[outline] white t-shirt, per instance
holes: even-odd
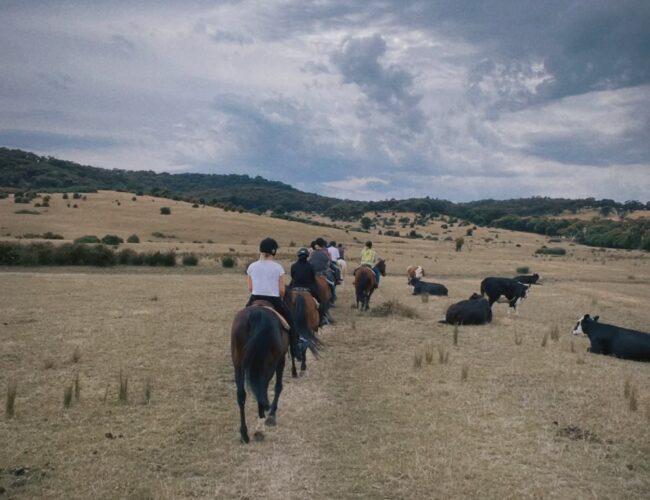
[[[279,288],[279,278],[286,273],[282,266],[274,260],[262,260],[252,263],[247,270],[247,275],[251,277],[253,286],[252,295],[258,295],[276,297],[280,297]]]
[[[328,252],[332,261],[335,263],[340,259],[340,254],[338,248],[331,246],[327,248]]]

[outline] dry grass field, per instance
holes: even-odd
[[[0,235],[3,240],[51,231],[70,239],[86,234],[139,234],[142,243],[128,247],[198,253],[202,260],[194,268],[0,268],[0,387],[4,404],[6,387],[16,382],[15,417],[0,416],[0,498],[150,499],[203,498],[650,498],[650,365],[586,353],[588,341],[569,334],[579,315],[599,314],[604,322],[650,331],[650,255],[639,252],[595,249],[561,243],[568,251],[565,257],[535,257],[533,252],[547,241],[540,236],[479,227],[458,253],[452,241],[426,241],[372,236],[379,256],[387,258],[389,275],[372,298],[371,307],[393,300],[415,311],[414,319],[396,313],[386,316],[354,312],[351,276],[339,290],[339,301],[332,313],[337,323],[321,331],[326,349],[301,378],[291,380],[287,369],[276,428],[265,428],[265,441],[239,444],[237,408],[229,348],[230,322],[247,298],[243,276],[243,262],[256,254],[256,241],[269,234],[281,242],[281,259],[286,268],[296,248],[320,235],[343,242],[355,258],[366,235],[316,227],[165,200],[106,192],[91,194],[74,209],[55,194],[48,209],[37,209],[0,199]],[[485,276],[513,276],[520,265],[544,276],[545,285],[533,287],[518,316],[507,314],[505,305],[495,304],[492,325],[457,329],[438,323],[450,303],[469,297]],[[411,263],[424,265],[429,280],[446,284],[451,297],[423,299],[409,295],[403,270]],[[227,254],[240,257],[236,269],[223,269],[215,260]],[[249,393],[247,408],[250,428],[255,428],[254,403]],[[119,376],[127,380],[126,401],[119,401]],[[71,407],[64,408],[64,391],[72,385]],[[465,235],[465,227],[453,227],[449,236]],[[44,212],[40,215],[13,213],[26,208]],[[159,207],[171,206],[171,216],[160,216]],[[168,239],[149,236],[155,232],[176,236]]]

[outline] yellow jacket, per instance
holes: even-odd
[[[375,251],[371,248],[364,247],[361,252],[361,265],[367,265],[372,266],[374,265],[376,256],[375,255]]]

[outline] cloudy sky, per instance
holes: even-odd
[[[101,167],[177,172],[246,173],[283,181],[310,192],[355,199],[380,199],[430,195],[456,201],[538,195],[650,200],[650,2],[646,0],[361,1],[333,0],[184,1],[0,0],[0,144]]]

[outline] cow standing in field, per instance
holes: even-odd
[[[638,331],[601,323],[598,322],[599,316],[591,318],[589,314],[585,314],[577,323],[573,331],[573,335],[585,335],[589,338],[591,346],[589,352],[606,355],[609,355],[620,358],[641,361],[650,361],[650,334]]]
[[[534,284],[542,284],[542,280],[541,276],[537,273],[535,273],[531,275],[519,275],[514,278],[517,281],[523,284],[531,285]]]
[[[527,286],[514,279],[509,278],[489,277],[483,280],[480,287],[481,295],[488,297],[490,307],[502,297],[506,297],[499,302],[507,302],[512,309],[518,314],[517,307],[527,297],[528,291],[530,285]]]
[[[446,317],[443,323],[466,325],[481,325],[491,322],[492,318],[492,311],[490,305],[487,300],[478,294],[474,293],[470,298],[451,305],[446,312]]]
[[[410,282],[413,288],[412,295],[416,295],[425,294],[437,296],[448,296],[448,290],[445,286],[441,284],[424,282],[417,278],[412,278]]]

